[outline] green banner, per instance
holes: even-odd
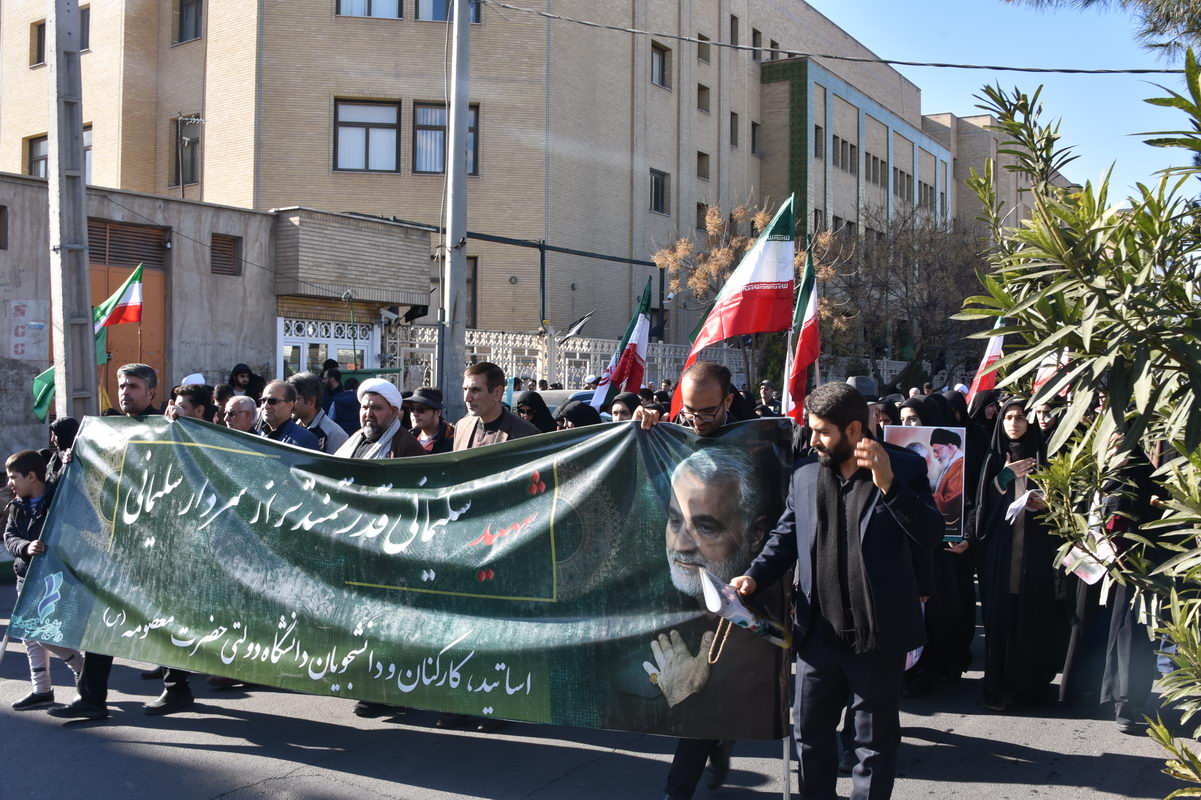
[[[633,423],[614,423],[527,438],[472,451],[383,462],[339,459],[191,420],[86,418],[46,525],[47,554],[34,560],[13,616],[12,635],[306,692],[513,720],[711,738],[779,739],[785,731],[787,652],[737,627],[724,636],[702,605],[697,564],[723,577],[741,574],[779,513],[791,437],[784,420],[751,420],[704,439],[668,423],[644,433]],[[770,610],[784,619],[782,596]]]

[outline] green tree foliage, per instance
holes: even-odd
[[[1005,0],[1009,2],[1042,8],[1055,8],[1069,6],[1084,8],[1115,8],[1127,11],[1135,15],[1139,22],[1138,37],[1147,48],[1160,49],[1172,53],[1201,41],[1201,3],[1197,0]]]
[[[1038,95],[987,87],[980,106],[995,116],[1006,141],[1001,149],[1016,160],[1006,168],[1023,173],[1031,182],[1032,217],[1013,228],[997,202],[992,163],[969,182],[982,201],[991,235],[990,270],[981,276],[984,293],[968,299],[959,318],[988,324],[976,335],[983,339],[1000,317],[1008,350],[999,365],[1002,387],[1026,390],[1040,365],[1058,365],[1054,375],[1031,399],[1038,406],[1068,388],[1071,396],[1049,448],[1054,457],[1037,478],[1047,493],[1049,522],[1065,539],[1059,559],[1074,545],[1099,553],[1088,519],[1103,481],[1114,476],[1134,448],[1169,453],[1156,475],[1162,487],[1162,519],[1142,526],[1142,537],[1131,537],[1104,579],[1129,584],[1160,633],[1177,644],[1176,670],[1163,684],[1164,697],[1196,725],[1201,708],[1201,357],[1201,225],[1190,179],[1201,174],[1190,155],[1201,150],[1201,73],[1191,50],[1186,55],[1187,91],[1148,101],[1183,112],[1183,130],[1153,133],[1148,145],[1186,148],[1190,166],[1169,169],[1122,201],[1111,198],[1108,178],[1081,187],[1057,187],[1050,178],[1073,157],[1060,141],[1057,124],[1044,124]],[[1151,732],[1172,754],[1167,772],[1195,786],[1180,791],[1201,797],[1201,759],[1158,724]]]

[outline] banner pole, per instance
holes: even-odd
[[[782,771],[782,780],[783,784],[782,795],[783,800],[790,800],[791,795],[790,778],[790,754],[791,732],[783,738]]]

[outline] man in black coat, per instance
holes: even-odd
[[[801,796],[809,800],[830,800],[836,797],[837,758],[836,729],[849,693],[853,700],[857,764],[853,771],[853,800],[888,798],[892,792],[900,734],[898,703],[906,652],[926,641],[912,548],[934,548],[942,542],[943,520],[933,501],[923,460],[875,441],[868,432],[868,409],[864,397],[845,383],[819,386],[805,404],[816,457],[798,462],[790,480],[786,510],[747,574],[730,581],[746,597],[773,583],[797,565],[794,641],[798,652],[795,733],[798,746]]]

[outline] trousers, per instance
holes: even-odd
[[[84,654],[84,663],[79,678],[78,689],[80,697],[84,702],[102,707],[107,701],[108,684],[113,662],[112,656],[89,652]],[[187,671],[166,667],[163,679],[164,689],[168,692],[183,694],[191,694]]]
[[[50,692],[53,688],[50,672],[50,655],[55,656],[62,660],[72,671],[78,681],[83,662],[83,654],[77,650],[31,640],[24,640],[30,669],[31,682],[35,693],[42,694]]]
[[[811,631],[797,646],[797,688],[794,709],[794,731],[799,757],[800,796],[805,800],[834,800],[836,793],[838,753],[837,731],[849,694],[854,723],[854,740],[857,763],[852,773],[852,800],[887,800],[891,795],[896,773],[896,756],[900,740],[899,703],[901,680],[904,670],[905,653],[878,653],[856,654],[846,645],[820,629]]]

